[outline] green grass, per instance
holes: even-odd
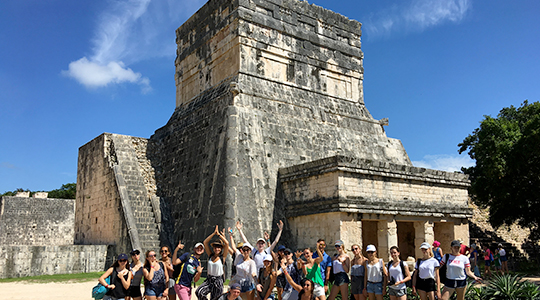
[[[25,281],[39,283],[60,282],[64,282],[73,281],[80,282],[96,280],[104,273],[102,272],[93,272],[91,273],[64,274],[49,275],[31,276],[27,277],[11,278],[0,279],[0,283],[13,282],[18,282]]]

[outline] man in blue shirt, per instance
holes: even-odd
[[[328,292],[328,281],[332,264],[332,260],[330,256],[324,250],[326,246],[325,240],[321,238],[317,241],[319,246],[319,249],[323,255],[323,259],[321,263],[320,264],[320,269],[323,281],[324,281],[324,285],[325,293]],[[313,253],[313,259],[318,258],[318,254],[315,250],[315,253]]]
[[[199,280],[202,273],[202,267],[199,258],[204,252],[204,245],[200,242],[195,245],[193,253],[184,253],[179,259],[177,255],[179,249],[183,249],[184,245],[180,242],[174,251],[172,261],[173,265],[181,265],[180,273],[176,279],[174,288],[176,293],[181,300],[191,300],[191,288],[192,282],[195,282]]]

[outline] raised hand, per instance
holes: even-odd
[[[200,273],[202,273],[203,269],[203,267],[199,265],[197,268],[197,272]]]
[[[217,224],[214,231],[214,234],[219,235],[219,231],[218,226]]]
[[[280,231],[282,231],[284,226],[284,224],[281,219],[278,224],[277,222],[277,225]]]
[[[302,251],[297,250],[295,253],[296,258],[299,259],[303,253],[302,252]]]
[[[243,224],[239,221],[237,221],[236,226],[236,227],[239,231],[242,230]]]
[[[270,238],[270,236],[265,230],[263,236],[265,240],[269,240]]]
[[[231,236],[233,233],[233,229],[230,227],[228,227],[228,231]]]
[[[182,242],[180,240],[177,247],[177,249],[183,249],[184,248],[184,244],[180,243]]]

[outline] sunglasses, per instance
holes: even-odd
[[[335,245],[335,248],[341,248],[341,246],[339,245]]]
[[[353,251],[359,250],[359,248],[352,248],[352,252]]]
[[[284,252],[284,255],[290,255],[293,253],[288,252]]]
[[[373,251],[366,251],[367,254],[372,254],[375,252]]]
[[[127,262],[127,259],[120,259],[122,260],[117,260],[120,262]]]
[[[160,250],[160,253],[168,253],[168,251],[166,250]]]
[[[148,255],[148,257],[154,257],[157,255],[155,254],[152,254]]]
[[[251,249],[249,248],[245,248],[241,250],[245,252],[251,251]]]

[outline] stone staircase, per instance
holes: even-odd
[[[134,137],[112,134],[112,146],[114,149],[116,162],[113,166],[117,184],[119,190],[125,218],[130,236],[132,247],[138,249],[142,252],[149,250],[157,251],[160,246],[159,236],[161,219],[161,214],[159,200],[155,195],[155,184],[153,177],[153,170],[145,156],[146,142],[148,140]]]

